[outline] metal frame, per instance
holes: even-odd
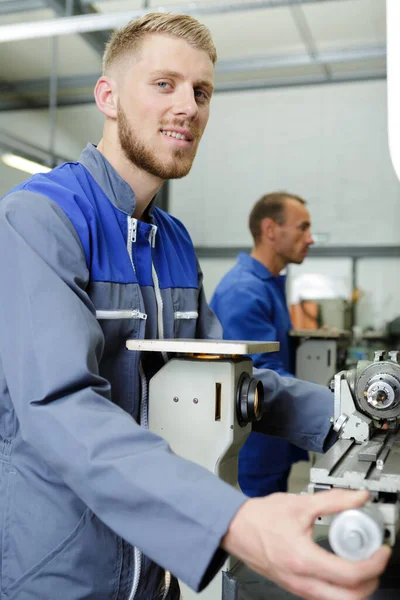
[[[70,160],[66,156],[54,155],[53,152],[36,145],[30,143],[16,136],[4,131],[0,130],[0,154],[2,151],[14,153],[22,156],[30,160],[42,162],[44,164],[50,165],[51,163],[58,164]]]
[[[15,13],[42,10],[46,8],[46,4],[44,0],[0,0],[0,15],[7,14],[7,15]]]
[[[80,0],[45,0],[45,5],[53,10],[55,14],[63,18],[67,18],[68,16],[91,15],[99,14],[93,7],[91,2],[84,3]],[[105,45],[111,33],[112,32],[108,29],[104,31],[93,31],[86,33],[81,33],[82,37],[95,52],[101,56],[103,55]]]
[[[308,257],[311,258],[350,258],[354,259],[373,258],[400,258],[400,246],[347,246],[330,246],[310,247]],[[248,246],[196,246],[196,253],[199,258],[235,258],[239,252],[243,252],[250,253],[252,248]]]

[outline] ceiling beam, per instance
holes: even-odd
[[[273,55],[262,57],[252,57],[241,59],[236,59],[222,60],[217,63],[215,71],[218,73],[252,71],[258,69],[268,69],[291,68],[316,65],[333,64],[344,64],[349,62],[362,61],[366,61],[375,59],[386,58],[386,46],[381,45],[347,48],[339,48],[331,51],[319,52],[316,56],[312,56],[308,53],[304,54],[295,53],[278,55]]]
[[[66,16],[69,5],[68,0],[45,0],[48,7],[52,9],[55,13],[57,15],[64,18],[68,18],[68,16],[94,15],[99,14],[94,8],[91,3],[87,3],[83,4],[81,0],[71,0],[72,10],[72,15]],[[84,32],[80,34],[80,35],[96,53],[102,56],[104,52],[105,45],[111,34],[111,30]]]
[[[3,130],[0,130],[0,152],[8,152],[15,153],[22,156],[27,159],[41,162],[44,164],[50,164],[53,162],[56,164],[69,160],[65,156],[57,155],[53,156],[49,151],[39,146],[30,143],[23,139]]]
[[[220,60],[216,66],[216,73],[236,73],[250,71],[302,67],[317,64],[345,64],[351,62],[361,62],[370,60],[386,58],[386,47],[382,44],[372,46],[362,46],[351,48],[338,49],[319,53],[317,57],[311,58],[308,53],[299,54],[295,53],[238,59],[232,59]],[[68,77],[60,77],[58,81],[58,90],[66,89],[70,90],[94,86],[99,76],[98,73]],[[36,93],[48,90],[48,78],[14,81],[12,85],[16,93]]]
[[[132,11],[106,13],[84,14],[41,21],[9,24],[0,26],[0,43],[14,41],[64,35],[104,31],[124,26],[130,21],[150,12],[157,11],[192,15],[196,16],[240,12],[270,8],[274,8],[293,5],[293,0],[241,0],[231,3],[222,2],[214,4],[210,3],[198,4],[194,3],[155,7]],[[313,4],[332,0],[296,0],[302,4]],[[343,2],[348,0],[335,0]],[[79,1],[83,7],[82,0]],[[58,0],[48,0],[52,2]]]
[[[0,78],[0,94],[4,100],[4,96],[13,96],[17,95],[19,100],[27,107],[33,109],[38,107],[37,101],[33,98],[29,96],[29,93],[19,90],[17,86],[12,82]]]
[[[297,29],[301,37],[310,57],[316,65],[317,63],[322,67],[326,77],[329,80],[332,74],[330,66],[324,62],[318,62],[319,52],[315,41],[302,7],[296,0],[292,0],[292,5],[290,6],[290,10]]]
[[[250,89],[267,89],[273,87],[287,87],[293,85],[308,85],[321,83],[321,78],[326,77],[324,73],[315,73],[298,76],[285,76],[284,71],[275,77],[271,77],[273,71],[327,64],[332,65],[348,64],[353,62],[357,63],[386,58],[386,46],[360,47],[323,52],[312,58],[308,53],[298,54],[288,54],[271,56],[224,60],[216,64],[216,91],[232,91]],[[11,110],[42,108],[49,105],[49,83],[48,78],[35,79],[0,84],[1,97],[0,104],[0,111]],[[93,102],[93,88],[98,78],[98,72],[81,76],[65,77],[58,78],[57,83],[58,98],[57,103],[61,106],[84,104]],[[386,77],[386,66],[369,68],[367,63],[365,69],[358,68],[348,73],[342,73],[331,74],[330,78],[332,82],[345,81],[359,81]],[[238,74],[251,73],[246,81],[218,82],[218,74]],[[262,78],[262,72],[267,72],[269,77]],[[256,71],[261,72],[258,78],[253,77]]]

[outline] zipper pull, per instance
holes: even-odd
[[[131,312],[132,318],[136,319],[147,320],[147,314],[145,313],[140,312],[139,310],[135,309],[136,310],[132,310],[132,314]]]
[[[136,242],[137,232],[137,219],[133,218],[131,218],[131,242],[134,243]]]

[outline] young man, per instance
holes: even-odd
[[[237,264],[225,275],[217,287],[210,304],[220,321],[225,339],[274,340],[281,342],[279,352],[253,355],[253,362],[256,367],[272,369],[284,377],[292,377],[294,372],[293,355],[288,331],[292,328],[286,298],[286,277],[279,274],[290,263],[301,264],[308,253],[308,249],[313,243],[310,216],[303,199],[293,194],[277,192],[265,195],[256,202],[249,216],[249,228],[254,240],[254,247],[250,256],[244,253],[239,255]],[[291,465],[299,460],[307,460],[307,453],[285,440],[270,437],[252,432],[239,455],[239,483],[242,490],[251,497],[286,491]]]
[[[165,442],[137,423],[146,421],[146,373],[156,365],[142,365],[140,354],[124,349],[128,338],[215,337],[221,332],[205,302],[190,236],[178,221],[153,206],[152,200],[164,179],[184,176],[189,170],[208,119],[216,54],[208,30],[188,16],[152,14],[132,23],[112,37],[105,54],[104,71],[95,88],[97,106],[105,116],[104,135],[97,148],[88,145],[79,162],[66,164],[15,189],[0,202],[0,437],[0,521],[1,591],[3,598],[54,600],[128,600],[179,599],[176,580],[164,575],[164,567],[196,589],[202,589],[222,565],[228,551],[235,554],[256,570],[307,598],[356,600],[367,597],[376,587],[391,551],[384,547],[370,560],[355,565],[325,552],[310,541],[315,516],[364,504],[369,494],[338,491],[307,498],[276,497],[249,499],[205,470],[172,454]],[[328,433],[333,400],[321,387],[282,379],[270,370],[262,376],[269,401],[263,426],[305,446],[321,449]],[[197,311],[198,319],[174,322],[174,312]]]

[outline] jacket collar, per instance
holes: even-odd
[[[136,198],[134,192],[124,179],[119,174],[105,157],[94,145],[89,143],[81,154],[79,161],[89,172],[101,188],[113,205],[119,210],[130,216],[134,213],[136,205]],[[146,210],[146,216],[151,220],[154,207],[155,199],[153,199]]]
[[[272,278],[274,279],[285,280],[287,276],[281,275],[276,276],[272,275],[268,268],[256,259],[245,252],[241,252],[238,256],[239,263],[249,270],[260,279],[265,281]]]

